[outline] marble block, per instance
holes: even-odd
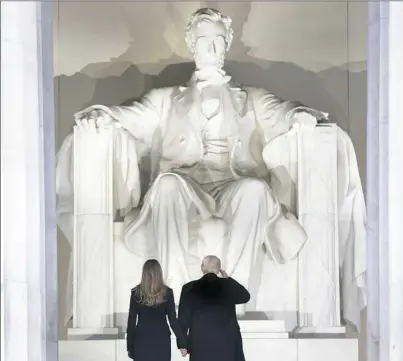
[[[117,339],[119,334],[119,328],[69,328],[67,334],[68,332],[68,340],[86,340]]]

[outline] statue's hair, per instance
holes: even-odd
[[[203,8],[198,10],[192,14],[188,23],[185,29],[185,40],[190,50],[194,53],[194,47],[196,39],[194,37],[194,27],[197,27],[200,23],[205,22],[221,23],[224,27],[226,31],[225,41],[226,43],[226,51],[229,51],[233,38],[233,30],[231,27],[232,20],[230,17],[222,15],[219,11],[211,8]]]
[[[204,274],[209,273],[215,273],[217,274],[221,269],[221,263],[220,259],[216,256],[212,255],[207,255],[209,256],[204,257],[201,267],[202,271]]]

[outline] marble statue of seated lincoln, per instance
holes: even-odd
[[[231,45],[233,34],[231,19],[212,9],[200,9],[193,14],[186,29],[186,41],[193,55],[196,68],[187,85],[153,89],[139,101],[127,106],[114,106],[94,105],[75,114],[77,126],[83,130],[93,127],[113,126],[121,132],[126,149],[133,150],[125,159],[117,157],[115,162],[120,168],[119,194],[116,208],[122,210],[125,217],[124,241],[129,251],[145,257],[154,254],[161,263],[167,283],[174,291],[178,300],[182,285],[192,279],[188,265],[190,259],[204,257],[200,241],[217,242],[217,252],[229,274],[248,288],[252,269],[258,253],[264,250],[276,262],[285,262],[297,256],[307,239],[306,233],[294,214],[283,209],[270,183],[270,147],[273,141],[296,126],[315,128],[317,122],[327,118],[327,114],[294,101],[285,101],[265,89],[242,86],[235,83],[223,69],[225,56]],[[151,182],[146,192],[140,189],[140,173],[138,167],[138,156],[134,143],[142,144],[151,159]],[[139,212],[133,212],[140,204],[140,191],[145,194]]]

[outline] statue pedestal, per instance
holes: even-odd
[[[288,332],[286,332],[285,323],[283,320],[238,320],[243,339],[287,339],[289,336]]]
[[[327,339],[312,338],[304,339],[272,337],[273,333],[265,333],[253,332],[255,333],[242,334],[245,358],[249,361],[260,361],[263,359],[272,359],[278,361],[358,361],[358,339],[353,339],[325,338]],[[126,341],[123,339],[115,340],[97,340],[75,341],[59,341],[59,361],[130,361],[127,355],[126,346]],[[177,348],[175,338],[173,338],[171,347],[172,351],[171,361],[179,361],[188,360],[188,356],[184,359]]]
[[[74,154],[81,155],[74,157],[74,219],[73,262],[73,321],[74,333],[85,333],[89,330],[109,329],[114,327],[114,253],[113,236],[114,232],[113,175],[113,129],[95,129],[80,130],[75,126],[74,131]]]
[[[119,334],[119,328],[69,328],[67,334],[68,340],[102,340],[117,339]]]
[[[341,327],[340,308],[340,278],[339,269],[338,198],[337,130],[336,126],[328,124],[313,129],[298,132],[298,206],[298,217],[308,236],[308,240],[298,256],[298,310],[299,320],[298,324],[302,330],[312,331],[319,328],[331,330]]]
[[[292,332],[295,337],[305,337],[303,338],[314,337],[318,335],[322,337],[326,336],[331,337],[337,337],[337,335],[344,337],[347,331],[346,327],[342,326],[336,327],[317,327],[301,326],[303,327],[298,327]]]
[[[277,333],[286,333],[285,322],[282,320],[239,320],[238,322],[242,333],[268,333],[272,332]]]
[[[334,327],[322,329],[305,327],[301,329],[301,333],[286,333],[285,321],[279,320],[256,319],[262,313],[246,313],[245,317],[255,319],[239,319],[239,323],[243,340],[245,358],[249,361],[260,361],[264,358],[272,358],[279,361],[358,361],[358,340],[338,335],[343,327]],[[117,333],[118,328],[77,330],[73,331],[77,340],[59,341],[59,361],[131,361],[127,356],[125,334]],[[171,336],[172,361],[184,361],[177,348],[175,335]],[[91,336],[88,331],[94,332]]]

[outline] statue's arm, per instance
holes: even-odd
[[[98,125],[106,120],[106,123],[111,123],[118,127],[122,127],[128,131],[136,139],[146,144],[150,144],[154,133],[158,126],[161,118],[161,114],[166,93],[166,89],[153,89],[140,99],[127,106],[115,106],[93,105],[75,114],[77,125],[83,119],[92,119],[96,121]]]
[[[286,133],[296,124],[310,125],[315,126],[318,120],[319,121],[327,118],[328,114],[310,107],[306,106],[300,102],[284,100],[278,96],[270,92],[263,89],[254,89],[252,91],[253,101],[256,119],[263,131],[266,143],[280,135]]]
[[[296,132],[289,132],[292,128],[299,132],[298,125],[313,127],[321,120],[327,117],[327,114],[294,101],[286,101],[282,99],[274,94],[262,89],[256,89],[252,93],[254,96],[254,106],[257,124],[260,128],[261,140],[263,144],[262,151],[262,158],[265,165],[270,174],[271,185],[281,203],[288,209],[294,212],[296,209],[296,196],[298,192],[298,146]]]
[[[94,105],[75,114],[78,127],[76,135],[70,134],[65,140],[57,156],[56,168],[57,188],[57,204],[58,224],[68,239],[72,241],[73,237],[74,189],[74,158],[85,157],[91,165],[98,165],[104,151],[102,132],[98,133],[91,131],[97,122],[109,116],[112,123],[118,128],[124,127],[115,132],[114,141],[114,165],[113,169],[115,206],[124,214],[138,205],[141,191],[140,172],[138,168],[138,163],[140,156],[137,144],[142,143],[141,147],[150,148],[152,136],[159,123],[163,99],[160,91],[152,90],[139,101],[127,106],[114,106]],[[75,154],[75,136],[79,136],[81,140],[79,150],[80,154]],[[93,137],[97,133],[101,137]],[[89,151],[83,151],[84,147]]]

